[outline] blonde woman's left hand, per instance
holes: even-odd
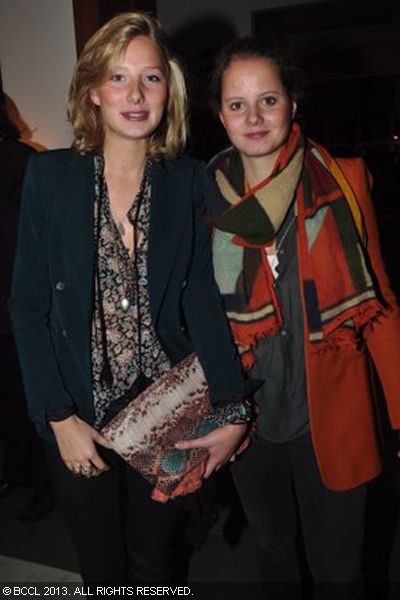
[[[216,429],[207,435],[202,437],[191,440],[178,442],[174,445],[177,449],[186,450],[197,448],[203,448],[207,450],[209,454],[204,475],[204,478],[209,478],[213,472],[218,470],[222,466],[227,463],[234,454],[248,430],[248,425],[244,424],[232,424]]]

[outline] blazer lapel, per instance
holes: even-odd
[[[149,294],[151,312],[153,323],[156,324],[161,303],[174,265],[176,254],[178,250],[187,211],[189,207],[185,201],[186,197],[182,190],[179,175],[179,170],[174,169],[174,165],[166,161],[161,161],[153,164],[151,175],[151,183],[152,187],[151,196],[148,267]]]

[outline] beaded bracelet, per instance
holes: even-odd
[[[216,407],[211,410],[211,414],[206,418],[205,422],[211,422],[218,427],[223,427],[229,424],[243,424],[250,423],[254,418],[254,409],[252,403],[248,400],[243,400],[238,402]]]

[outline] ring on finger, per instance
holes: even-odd
[[[80,475],[86,478],[90,478],[94,476],[95,475],[97,471],[96,467],[92,464],[88,464],[90,465],[79,465],[79,475]]]

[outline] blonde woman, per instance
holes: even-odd
[[[186,504],[183,497],[163,505],[150,499],[151,486],[112,452],[98,431],[114,402],[134,387],[158,378],[190,352],[196,351],[205,370],[214,402],[229,404],[228,411],[245,395],[246,387],[213,280],[207,227],[202,219],[202,165],[190,159],[177,159],[187,140],[185,82],[177,62],[170,57],[157,20],[140,12],[119,15],[106,24],[88,41],[77,64],[69,93],[69,116],[76,135],[72,149],[44,153],[30,161],[26,178],[11,308],[30,412],[40,434],[48,441],[48,456],[55,491],[76,545],[84,582],[162,582],[170,579],[171,541],[177,517]],[[244,424],[222,426],[201,441],[209,452],[205,478],[229,459],[246,431]]]

